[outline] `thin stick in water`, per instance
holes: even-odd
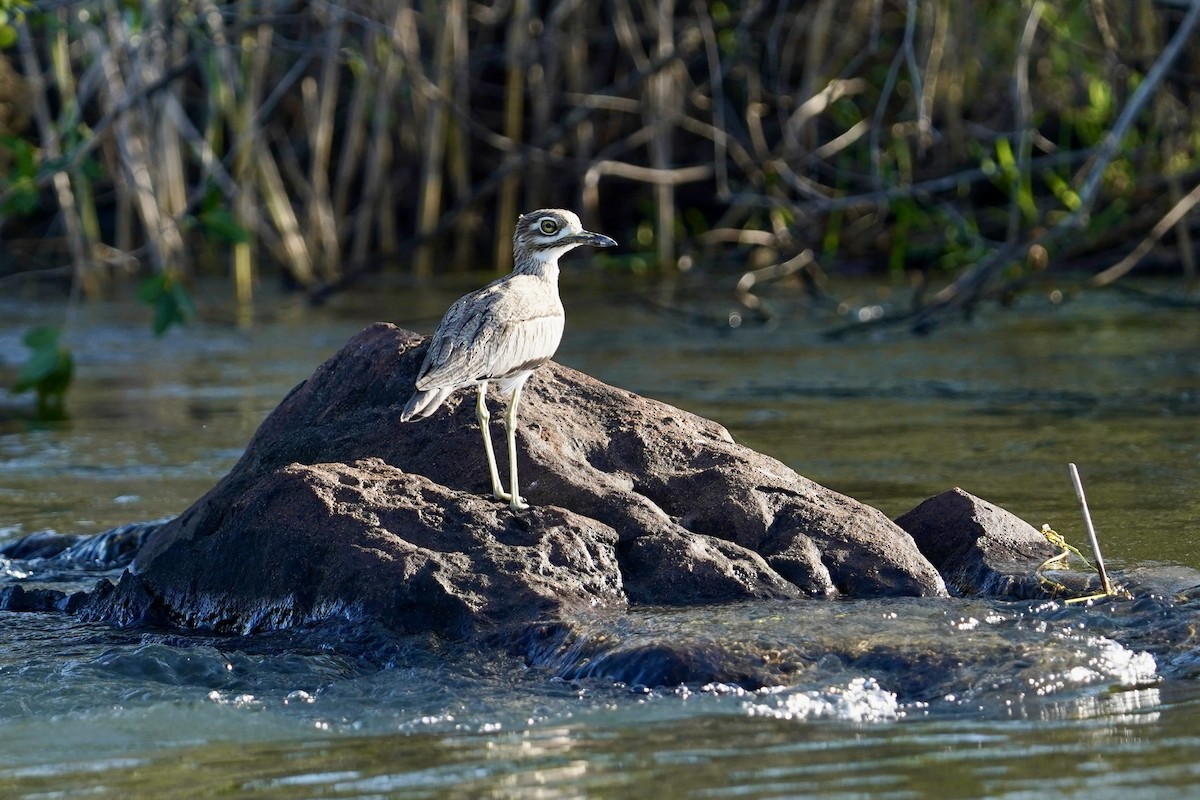
[[[1097,537],[1085,496],[1084,491],[1077,467],[1074,463],[1069,463],[1069,468],[1076,495],[1080,504],[1085,525],[1089,538],[1104,591],[1108,595],[1114,594],[1101,553]]]

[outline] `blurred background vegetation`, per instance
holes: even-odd
[[[51,280],[83,298],[98,299],[135,280],[160,332],[194,313],[189,288],[199,276],[228,279],[230,303],[250,305],[257,280],[277,279],[317,300],[391,272],[423,278],[464,269],[507,270],[512,223],[523,209],[565,205],[627,246],[607,265],[669,276],[691,271],[734,295],[749,317],[769,314],[758,296],[767,284],[830,301],[827,276],[864,273],[913,288],[900,313],[859,315],[852,324],[903,323],[919,331],[988,299],[1006,299],[1048,268],[1081,269],[1093,284],[1110,283],[1141,264],[1175,276],[1188,291],[1196,277],[1190,235],[1200,194],[1200,7],[1189,0],[822,0],[766,2],[651,0],[402,0],[391,2],[0,0],[0,293]],[[42,331],[29,346],[41,365],[63,364],[58,337]]]

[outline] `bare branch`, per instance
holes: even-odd
[[[1097,286],[1105,286],[1125,275],[1141,261],[1173,226],[1177,225],[1200,201],[1200,185],[1198,185],[1176,203],[1172,208],[1153,228],[1148,236],[1143,239],[1133,251],[1117,263],[1094,276],[1092,283]]]

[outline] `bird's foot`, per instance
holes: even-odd
[[[492,493],[496,499],[501,500],[509,503],[510,509],[515,512],[528,509],[530,506],[523,497],[519,496],[514,497],[511,493],[501,491]]]

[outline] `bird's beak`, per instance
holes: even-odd
[[[617,242],[613,239],[607,236],[601,234],[588,231],[583,231],[572,236],[570,240],[574,244],[598,247],[613,247],[617,246]]]

